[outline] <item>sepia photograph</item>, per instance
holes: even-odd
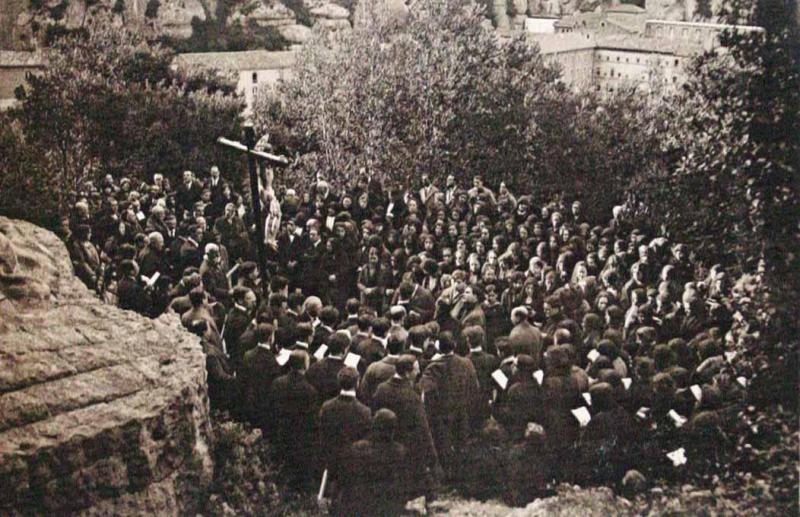
[[[800,10],[795,0],[0,0],[0,516],[423,517],[800,516]]]

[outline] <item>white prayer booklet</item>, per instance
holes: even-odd
[[[346,356],[344,360],[345,365],[352,368],[357,369],[358,365],[361,360],[361,356],[355,353],[349,352]]]
[[[543,381],[543,377],[544,375],[543,370],[539,369],[533,373],[533,377],[541,387]]]
[[[673,409],[671,409],[668,414],[674,423],[676,428],[680,428],[687,422],[686,418],[679,414]]]
[[[287,349],[282,349],[278,354],[276,357],[276,361],[278,365],[283,366],[287,364],[289,360],[291,353],[291,351]]]
[[[637,411],[636,416],[642,420],[644,420],[647,418],[650,411],[650,408],[646,407],[642,407]]]
[[[147,287],[151,287],[155,285],[156,282],[160,276],[160,272],[155,272],[153,276],[148,278],[147,276],[143,275],[141,275],[141,280],[145,283]]]
[[[142,221],[146,219],[146,218],[145,214],[141,211],[140,211],[138,212],[137,212],[136,216],[139,221]]]
[[[701,401],[702,395],[702,390],[699,385],[695,384],[690,387],[690,389],[695,399],[699,402]]]
[[[682,446],[681,448],[675,450],[671,452],[665,455],[672,461],[674,467],[678,467],[687,463],[687,459],[685,455],[685,450]]]
[[[591,418],[590,414],[587,408],[583,406],[575,409],[571,411],[574,416],[578,421],[581,427],[585,427],[590,422]]]
[[[325,224],[328,229],[332,231],[334,227],[335,220],[335,216],[327,216],[326,218],[326,222]]]
[[[502,390],[505,390],[508,384],[508,379],[502,370],[498,369],[491,374],[492,378],[498,385]]]
[[[736,357],[737,353],[734,351],[725,351],[724,354],[726,361],[730,362]]]
[[[747,380],[744,376],[740,376],[736,378],[737,382],[744,388],[748,387],[747,386],[748,381]]]
[[[632,385],[632,379],[628,377],[626,377],[621,379],[622,383],[624,386],[625,390],[629,390],[631,385]]]
[[[322,344],[314,353],[313,355],[318,361],[323,359],[328,349],[328,345]]]
[[[587,392],[585,392],[581,394],[584,400],[585,400],[587,404],[591,406],[592,405],[592,401],[591,394]]]
[[[600,353],[595,349],[593,349],[588,352],[587,357],[591,362],[597,361],[596,360],[599,356],[600,358]]]
[[[240,267],[240,263],[236,263],[226,274],[226,275],[229,279],[238,269]]]

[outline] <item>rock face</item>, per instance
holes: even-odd
[[[174,315],[151,320],[106,304],[95,298],[74,275],[65,247],[55,235],[31,224],[0,217],[0,420],[0,515],[37,513],[128,514],[170,515],[194,512],[197,496],[210,480],[213,467],[209,451],[210,426],[203,353],[197,338],[183,331]]]

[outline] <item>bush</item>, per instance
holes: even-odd
[[[48,67],[41,74],[29,76],[23,88],[18,91],[19,106],[10,111],[3,132],[3,142],[9,142],[9,153],[0,155],[0,168],[32,180],[0,191],[0,207],[32,205],[47,208],[45,213],[30,214],[26,217],[53,219],[66,212],[71,197],[82,190],[85,182],[109,173],[143,181],[157,171],[173,177],[185,169],[204,170],[216,163],[223,169],[240,168],[240,158],[214,144],[219,135],[240,135],[239,115],[244,102],[216,79],[188,76],[171,68],[173,54],[158,45],[152,45],[130,30],[116,27],[101,16],[82,32],[63,36],[48,54]]]
[[[214,438],[213,456],[215,468],[213,481],[205,497],[203,514],[214,516],[230,515],[277,516],[316,513],[316,505],[313,497],[292,492],[281,483],[279,468],[273,461],[269,444],[262,438],[260,430],[252,429],[249,425],[231,420],[226,412],[213,412],[212,419]]]

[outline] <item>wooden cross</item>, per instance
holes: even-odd
[[[267,292],[266,257],[264,222],[261,212],[261,197],[259,193],[259,179],[257,168],[256,157],[266,161],[273,165],[284,166],[289,165],[289,161],[286,157],[255,150],[255,133],[252,123],[244,123],[244,144],[222,137],[217,138],[217,143],[247,154],[253,212],[256,225],[256,240],[258,255],[258,261],[257,265],[262,281],[262,287],[266,296]],[[272,174],[267,174],[267,190],[272,190]]]

